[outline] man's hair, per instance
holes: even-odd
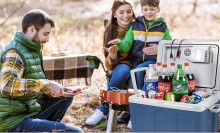
[[[54,22],[50,16],[42,10],[38,9],[33,9],[35,10],[31,10],[26,14],[25,15],[23,18],[22,23],[22,32],[25,33],[27,32],[28,27],[33,26],[35,27],[38,32],[46,23],[48,23],[52,26],[50,27],[54,27],[55,26]]]
[[[155,7],[159,7],[160,1],[161,0],[141,0],[141,7],[148,5],[149,6]]]

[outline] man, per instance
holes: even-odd
[[[49,41],[49,36],[51,32],[51,28],[54,27],[54,22],[48,14],[41,10],[36,9],[30,11],[23,17],[22,24],[22,32],[17,32],[14,38],[1,52],[0,60],[1,64],[0,83],[0,132],[6,131],[21,132],[55,132],[59,131],[68,132],[83,132],[82,129],[60,122],[65,114],[66,111],[72,102],[73,98],[69,98],[64,96],[62,85],[52,81],[46,79],[46,75],[43,68],[42,61],[42,49],[44,44]]]

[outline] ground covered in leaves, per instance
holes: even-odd
[[[106,132],[107,119],[102,121],[97,125],[95,126],[89,126],[85,124],[86,119],[94,112],[96,108],[98,108],[100,104],[99,95],[96,94],[99,94],[98,89],[95,94],[94,92],[81,94],[75,96],[75,100],[72,104],[70,108],[68,110],[63,120],[63,122],[67,122],[67,123],[75,125],[80,127],[86,132]],[[116,128],[116,132],[132,132],[132,130],[127,128],[127,124],[117,124]]]

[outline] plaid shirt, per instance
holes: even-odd
[[[24,64],[21,58],[16,52],[15,50],[9,50],[2,59],[2,66],[0,76],[0,90],[3,94],[11,96],[22,96],[27,94],[42,93],[49,93],[49,89],[46,88],[45,81],[48,79],[29,79],[21,78],[23,75],[25,68]]]

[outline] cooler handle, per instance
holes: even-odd
[[[134,69],[130,71],[131,75],[132,82],[134,91],[134,94],[138,95],[138,91],[137,87],[136,82],[135,72],[144,71],[145,69],[145,71],[149,68],[147,67],[142,67],[140,68]]]
[[[219,113],[220,111],[220,104],[215,104],[208,109],[210,111],[208,112]]]

